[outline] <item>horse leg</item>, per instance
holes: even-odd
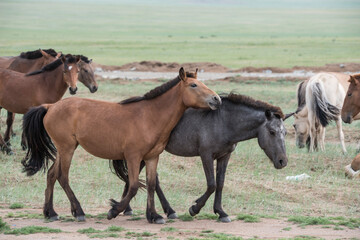
[[[27,148],[27,143],[26,139],[25,134],[26,133],[22,132],[22,136],[21,143],[22,149],[25,151]]]
[[[71,212],[74,217],[79,221],[85,221],[85,214],[82,209],[80,204],[72,190],[69,184],[69,171],[71,163],[72,158],[75,150],[77,146],[77,143],[75,143],[69,147],[72,147],[70,148],[58,148],[59,160],[59,167],[58,178],[57,178],[61,186],[65,192],[70,202],[71,206]]]
[[[129,203],[128,206],[125,208],[124,213],[125,216],[129,216],[133,215],[133,212],[131,207]],[[122,199],[126,196],[126,195],[129,189],[129,182],[127,181],[126,180],[125,185],[122,196],[121,200]],[[141,161],[139,173],[141,173],[142,170],[145,166],[145,162],[143,161]]]
[[[337,120],[336,118],[336,122],[338,133],[339,139],[341,144],[342,150],[344,154],[347,153],[344,140],[344,134],[342,128],[342,120],[340,116],[338,116]]]
[[[147,205],[146,216],[149,223],[165,224],[165,221],[162,216],[161,216],[156,212],[155,205],[154,196],[156,185],[157,172],[156,171],[159,157],[154,157],[156,158],[150,159],[145,161],[146,167],[146,174],[147,190],[148,194],[147,199]]]
[[[212,155],[207,153],[206,155],[201,155],[201,159],[203,164],[203,168],[206,176],[207,184],[207,189],[205,193],[199,198],[195,201],[197,203],[189,208],[189,212],[191,216],[194,216],[199,213],[201,209],[205,204],[207,200],[210,196],[216,189],[216,184],[215,182],[213,160]]]
[[[50,168],[47,173],[47,187],[45,191],[45,201],[44,205],[43,210],[44,217],[49,219],[51,221],[55,221],[59,219],[57,214],[53,208],[53,195],[54,185],[56,181],[59,170],[59,159],[58,154],[55,161]]]
[[[111,201],[111,208],[108,212],[107,219],[109,220],[116,217],[119,213],[124,211],[127,207],[129,205],[130,201],[136,194],[138,190],[139,186],[139,172],[141,160],[141,157],[130,157],[132,156],[125,158],[127,159],[128,173],[129,185],[128,190],[126,194],[119,203],[113,199],[109,200]]]
[[[309,152],[314,152],[315,146],[315,140],[317,139],[317,135],[316,132],[317,132],[315,124],[315,115],[310,110],[308,113],[309,127],[311,128],[309,129],[310,139],[310,143]]]
[[[6,120],[7,128],[4,136],[4,140],[7,144],[8,146],[12,145],[10,143],[10,136],[12,131],[12,127],[14,120],[15,114],[11,112],[8,111],[7,114],[7,122]]]
[[[174,219],[178,218],[177,214],[176,213],[171,207],[164,194],[160,186],[159,177],[158,179],[158,174],[156,174],[156,185],[155,189],[158,196],[163,209],[165,213],[169,219]]]
[[[318,133],[319,137],[318,136],[319,140],[319,144],[320,148],[321,151],[325,151],[325,136],[326,128],[322,126],[319,126],[319,135]]]
[[[224,184],[226,170],[231,153],[229,153],[216,160],[218,161],[217,162],[216,173],[216,189],[214,203],[213,209],[215,214],[219,214],[219,220],[222,222],[231,222],[230,218],[229,218],[228,214],[226,214],[222,208],[222,202],[221,204],[222,198],[222,192]]]

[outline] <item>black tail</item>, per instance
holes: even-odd
[[[315,83],[313,86],[314,106],[314,108],[316,115],[320,122],[323,127],[327,126],[331,120],[336,120],[338,117],[340,113],[340,109],[333,105],[329,103],[329,102],[324,94],[324,90],[320,83]]]
[[[24,115],[23,120],[23,129],[27,142],[28,146],[28,150],[26,155],[22,162],[24,167],[22,172],[26,172],[28,176],[33,175],[42,169],[46,170],[48,166],[48,159],[55,160],[56,149],[51,140],[43,125],[43,119],[48,110],[48,109],[42,106],[32,108]]]
[[[123,181],[128,184],[129,184],[128,173],[128,169],[127,164],[125,160],[110,160],[110,168],[112,172],[113,173]],[[146,187],[145,181],[141,179],[139,181],[139,187],[145,189]],[[142,160],[141,165],[139,170],[141,173],[142,168],[145,166],[145,162],[143,161]]]

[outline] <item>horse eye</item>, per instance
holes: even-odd
[[[196,86],[198,85],[194,83],[190,85],[192,88],[198,87]]]
[[[270,134],[273,135],[275,135],[275,131],[274,130],[270,130]]]
[[[352,96],[352,93],[348,93],[347,96],[350,97]]]
[[[88,73],[87,72],[89,71],[85,69],[84,68],[84,72]]]
[[[296,131],[296,125],[294,124],[293,126]]]

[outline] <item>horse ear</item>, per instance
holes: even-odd
[[[286,114],[283,120],[284,121],[288,118],[294,115],[296,113],[294,112],[292,113]]]
[[[55,58],[57,59],[61,57],[62,56],[62,52],[58,52]]]
[[[357,82],[355,78],[353,77],[355,76],[350,75],[350,79],[347,81],[356,85],[357,85]]]
[[[198,68],[196,68],[195,75],[196,80],[197,78]]]
[[[60,58],[63,63],[67,62],[66,61],[66,57],[63,55],[62,54],[61,58]]]
[[[272,114],[270,110],[266,110],[265,113],[266,118],[269,120],[271,119],[271,116]]]
[[[92,63],[92,59],[91,60],[90,58],[89,63]]]
[[[81,57],[78,55],[76,55],[75,58],[76,63],[78,63],[80,61]]]
[[[50,57],[50,55],[41,49],[39,49],[41,53],[43,56],[43,57],[48,58]]]
[[[181,67],[179,71],[179,77],[182,81],[186,81],[187,80],[186,73],[183,67]]]

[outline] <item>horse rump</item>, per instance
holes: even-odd
[[[312,90],[314,98],[314,102],[313,105],[316,115],[319,120],[321,125],[325,128],[329,123],[330,121],[335,120],[337,119],[340,113],[340,109],[334,105],[330,104],[325,94],[324,95],[325,92],[323,87],[320,83],[316,82],[313,86]]]
[[[23,168],[23,172],[26,172],[28,176],[34,175],[36,173],[41,169],[46,170],[48,166],[48,159],[55,160],[56,148],[52,142],[50,137],[46,131],[43,122],[44,117],[48,110],[46,106],[32,107],[23,117],[23,129],[28,145],[28,149],[27,153],[25,157],[22,161]]]

